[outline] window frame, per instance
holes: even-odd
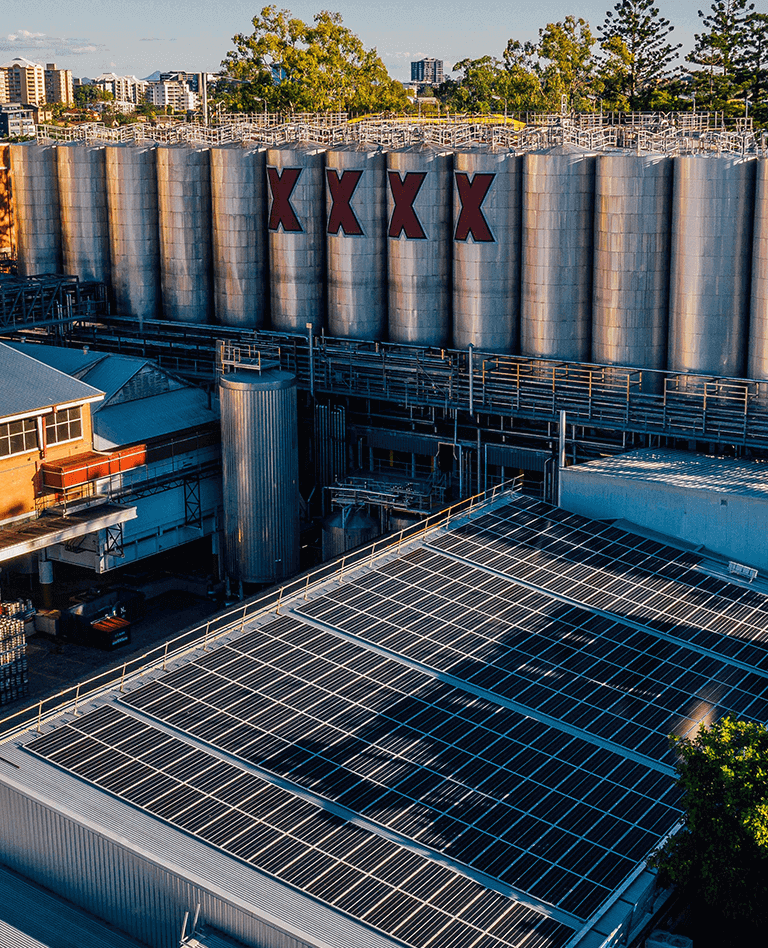
[[[44,435],[46,447],[53,447],[83,439],[83,428],[82,405],[76,405],[49,412],[43,416]],[[51,430],[55,432],[65,426],[69,437],[52,439],[49,437]],[[79,433],[75,436],[71,436],[71,427],[75,420],[79,428]],[[65,421],[57,420],[57,417],[64,414],[68,415]],[[76,420],[69,415],[77,411]]]
[[[40,451],[40,441],[38,431],[37,418],[33,416],[7,421],[0,421],[0,460],[19,456]],[[21,435],[25,446],[20,450],[12,451],[12,439]],[[11,428],[15,425],[21,425],[21,431],[15,434],[11,434]],[[34,442],[31,446],[27,445],[27,437],[32,434]],[[3,445],[6,440],[9,448],[8,454],[4,452]]]

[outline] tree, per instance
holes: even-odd
[[[754,11],[754,4],[744,0],[715,0],[711,7],[711,13],[697,12],[707,32],[695,35],[695,47],[685,60],[701,68],[692,72],[697,86],[697,98],[707,103],[710,110],[728,110],[729,104],[740,92],[739,72],[745,57],[749,21]]]
[[[653,0],[619,0],[612,11],[607,11],[605,21],[599,29],[601,48],[604,54],[603,67],[607,83],[618,97],[623,97],[631,110],[645,108],[657,82],[669,74],[669,68],[682,44],[673,45],[667,41],[674,28],[666,18],[660,16],[658,8],[653,5]]]
[[[236,34],[233,40],[235,47],[222,62],[223,78],[217,85],[214,99],[234,111],[383,111],[403,108],[408,102],[402,85],[392,80],[375,49],[366,50],[359,38],[343,24],[341,14],[322,11],[315,15],[312,26],[293,16],[289,11],[267,5],[252,21],[254,31],[250,34]]]
[[[768,926],[768,729],[760,724],[724,718],[708,728],[702,728],[693,739],[673,738],[673,745],[678,753],[678,784],[683,792],[684,826],[654,857],[663,884],[675,884],[691,901],[703,903],[704,910],[725,919],[731,927],[746,919],[757,933]]]
[[[755,116],[764,120],[768,115],[768,108],[764,102],[768,88],[768,14],[752,12],[747,19],[743,50],[740,65],[740,74],[736,79],[751,99]]]
[[[547,24],[545,28],[539,31],[540,39],[537,49],[539,60],[537,67],[548,109],[559,110],[562,95],[566,95],[570,109],[581,110],[594,108],[594,99],[602,91],[595,75],[595,63],[592,52],[595,40],[588,23],[583,19],[570,15],[560,22]]]
[[[92,107],[95,103],[112,101],[113,97],[112,93],[93,84],[82,85],[76,86],[74,90],[74,98],[75,104],[82,108]]]

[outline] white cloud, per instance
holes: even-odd
[[[53,37],[45,34],[22,29],[0,36],[0,50],[16,52],[53,52],[58,55],[82,55],[94,53],[105,47],[100,44],[95,44],[82,37]]]

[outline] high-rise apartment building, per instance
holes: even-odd
[[[4,64],[0,67],[6,74],[8,86],[8,95],[9,101],[29,105],[38,105],[46,102],[45,79],[45,73],[42,65],[34,63],[22,57],[18,57]]]
[[[411,80],[430,85],[439,85],[443,83],[444,79],[444,65],[443,60],[428,58],[424,58],[418,61],[411,62]]]
[[[179,71],[160,73],[159,79],[147,82],[146,101],[160,107],[169,107],[176,111],[195,111],[201,106],[200,85],[206,81],[204,74],[190,73]]]
[[[133,76],[118,76],[114,73],[104,73],[91,80],[91,84],[105,91],[110,92],[117,107],[123,109],[132,105],[134,107],[144,101],[148,83]]]
[[[0,68],[0,104],[10,103],[8,80],[7,74],[4,68]]]
[[[59,102],[68,105],[72,105],[74,101],[72,71],[65,69],[58,69],[55,63],[47,63],[44,72],[46,102],[51,103]]]

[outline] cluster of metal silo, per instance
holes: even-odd
[[[266,195],[265,171],[266,154],[264,149],[234,144],[210,150],[213,264],[215,312],[217,321],[225,325],[252,328],[262,327],[266,318],[268,285],[265,229]]]
[[[331,335],[418,345],[467,347],[544,358],[718,375],[768,376],[768,184],[764,160],[709,155],[671,157],[614,151],[596,155],[570,146],[520,154],[483,146],[448,151],[426,145],[391,150],[359,145],[326,148],[309,143],[263,149],[256,146],[11,145],[11,160],[21,274],[66,270],[111,283],[118,314],[255,328],[265,325],[287,332],[328,331]]]
[[[228,576],[242,583],[273,583],[293,575],[299,568],[299,519],[297,401],[295,377],[274,367],[262,372],[240,371],[219,378],[221,419],[225,554]]]
[[[111,267],[111,281],[117,312],[139,320],[159,318],[160,312],[159,245],[156,165],[156,145],[149,143],[145,145],[111,145],[106,148],[106,177]]]
[[[56,149],[53,145],[10,144],[10,153],[15,221],[17,238],[18,269],[21,276],[61,272],[62,267],[61,248],[61,227],[58,184],[56,169]]]

